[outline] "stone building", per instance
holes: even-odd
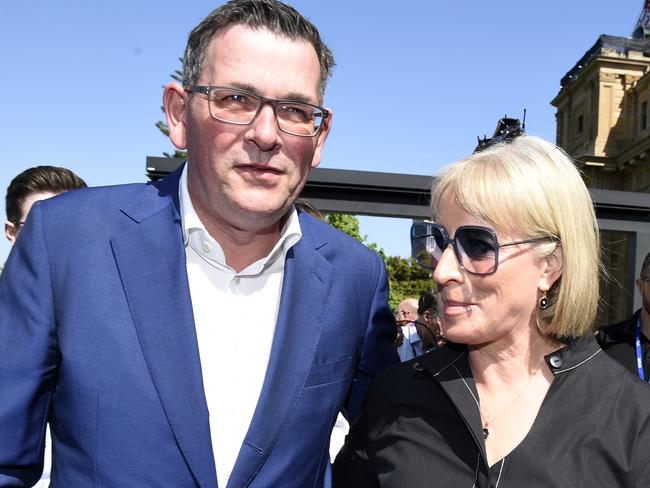
[[[595,43],[562,79],[560,91],[550,104],[556,107],[556,142],[575,159],[584,176],[587,186],[593,191],[605,190],[617,195],[622,203],[638,202],[641,207],[650,201],[650,34],[642,21],[646,12],[645,6],[633,37],[620,37],[601,35]],[[610,220],[598,216],[603,244],[603,258],[610,277],[600,284],[604,303],[599,318],[600,325],[625,319],[641,304],[634,287],[634,278],[638,275],[643,258],[650,249],[650,214],[635,220]]]
[[[557,143],[576,159],[584,173],[588,187],[637,192],[650,192],[650,39],[639,39],[601,35],[593,46],[561,80],[561,90],[551,103],[557,108],[556,118],[557,126],[556,135]]]

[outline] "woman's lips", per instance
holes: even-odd
[[[445,314],[451,316],[465,314],[471,311],[472,303],[454,301],[454,300],[443,299],[443,309]]]

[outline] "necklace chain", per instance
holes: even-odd
[[[528,380],[520,390],[508,401],[497,411],[497,413],[488,418],[485,417],[481,408],[480,402],[477,401],[477,404],[482,423],[482,426],[484,439],[488,438],[490,433],[489,430],[489,424],[491,423],[501,415],[509,408],[516,403],[516,402],[531,383],[534,376],[535,375],[531,375]]]
[[[490,433],[488,427],[489,423],[493,421],[497,418],[511,406],[512,406],[531,383],[534,375],[531,375],[526,383],[517,393],[514,397],[510,400],[494,415],[488,419],[485,418],[479,400],[475,395],[463,377],[458,370],[455,365],[452,365],[454,369],[463,382],[466,388],[472,397],[476,404],[478,409],[482,424],[483,435],[484,439],[488,438]]]

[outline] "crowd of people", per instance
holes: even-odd
[[[259,487],[598,487],[650,487],[650,344],[650,252],[636,281],[643,305],[630,320],[596,329],[601,251],[592,199],[571,159],[553,144],[518,130],[480,143],[475,153],[446,167],[431,189],[431,221],[413,222],[410,237],[414,260],[432,273],[431,288],[389,309],[386,269],[380,256],[321,220],[317,211],[297,201],[311,168],[317,166],[334,117],[324,105],[325,87],[336,62],[315,26],[293,7],[275,0],[231,0],[210,13],[190,32],[183,61],[183,81],[164,86],[163,99],[171,143],[188,153],[188,162],[158,182],[90,188],[68,169],[46,166],[30,168],[13,179],[7,191],[5,233],[13,247],[0,279],[0,486]],[[249,320],[232,323],[232,310],[242,311]]]

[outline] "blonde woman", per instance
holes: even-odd
[[[441,300],[441,325],[447,346],[392,368],[373,382],[364,414],[353,430],[334,468],[335,486],[521,488],[638,487],[650,485],[650,390],[601,351],[592,334],[598,299],[599,246],[597,225],[590,196],[571,160],[552,144],[536,137],[521,136],[508,143],[496,144],[446,168],[432,191],[433,222],[414,224],[411,234],[414,255],[422,265],[431,269]]]

